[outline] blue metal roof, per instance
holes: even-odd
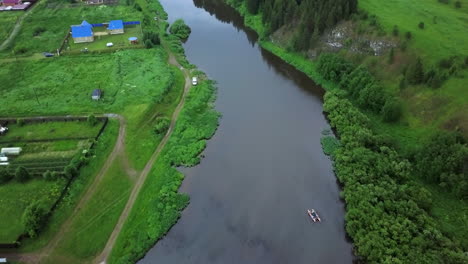
[[[108,29],[111,30],[122,29],[124,28],[123,21],[121,20],[113,20],[109,22],[109,24]]]
[[[81,24],[83,26],[93,26],[85,20],[83,20]]]
[[[85,37],[89,37],[93,36],[92,28],[91,25],[80,25],[78,26],[73,26],[71,27],[72,31],[72,37],[75,38]]]

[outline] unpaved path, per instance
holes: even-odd
[[[124,225],[131,211],[140,191],[144,184],[147,177],[160,154],[170,137],[175,127],[179,115],[185,103],[185,99],[191,87],[191,82],[188,70],[182,68],[174,56],[172,52],[168,51],[169,55],[169,63],[183,70],[185,81],[184,91],[181,100],[173,112],[170,125],[167,132],[141,173],[132,191],[125,207],[121,214],[119,219],[102,253],[95,259],[94,263],[106,263],[106,262]]]

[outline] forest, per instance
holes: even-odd
[[[252,14],[257,14],[260,10],[263,14],[262,19],[267,28],[267,34],[275,31],[285,25],[293,25],[291,28],[295,31],[292,43],[293,50],[307,50],[318,38],[326,29],[331,27],[343,19],[349,18],[351,14],[357,11],[357,0],[297,0],[293,1],[289,0],[276,0],[272,1],[266,0],[231,0],[236,3],[246,2],[247,10]]]

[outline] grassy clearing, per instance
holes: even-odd
[[[160,102],[173,82],[171,71],[166,65],[165,54],[161,47],[149,50],[129,50],[121,51],[111,54],[94,55],[64,56],[50,60],[28,61],[22,61],[6,63],[0,69],[0,76],[2,97],[0,107],[0,113],[6,113],[10,116],[23,115],[86,113],[102,113],[111,112],[124,113],[128,106],[138,104],[152,104]],[[104,90],[102,100],[94,102],[91,98],[91,92],[97,88]],[[18,78],[11,78],[14,74]],[[6,102],[15,102],[14,104]]]
[[[55,122],[33,123],[25,124],[21,126],[17,124],[9,125],[9,132],[0,138],[0,143],[5,142],[18,141],[51,140],[61,139],[88,138],[92,138],[96,137],[104,122],[100,122],[93,126],[86,122],[78,121],[74,121],[70,122]]]
[[[4,41],[12,30],[19,16],[23,15],[25,13],[23,12],[8,12],[2,11],[4,12],[0,12],[0,23],[3,27],[0,27],[0,43]]]
[[[458,9],[454,7],[454,1],[450,1],[450,4],[443,4],[436,0],[415,0],[411,1],[401,0],[359,0],[359,8],[377,16],[379,21],[387,32],[391,32],[395,24],[403,34],[405,32],[412,32],[413,38],[410,42],[410,47],[414,48],[419,55],[423,56],[425,60],[435,62],[440,59],[452,56],[458,56],[461,54],[468,55],[468,34],[465,33],[468,26],[468,1],[462,0],[462,8]],[[424,22],[425,28],[420,30],[417,25],[421,22]]]
[[[40,52],[55,52],[60,46],[70,28],[71,25],[81,24],[82,20],[86,20],[91,23],[102,23],[117,19],[121,19],[125,21],[136,21],[141,20],[141,16],[139,12],[132,7],[123,5],[107,6],[103,5],[99,6],[86,6],[70,8],[65,7],[66,3],[60,4],[53,8],[48,8],[46,4],[59,2],[50,0],[45,4],[37,7],[32,14],[25,19],[24,24],[11,46],[11,50],[4,51],[2,56],[10,56],[13,49],[16,55],[29,55]]]
[[[128,116],[129,128],[126,139],[128,143],[126,149],[127,154],[130,158],[131,162],[136,169],[142,169],[160,142],[164,135],[163,133],[157,134],[154,130],[154,122],[157,117],[165,117],[170,118],[174,109],[177,105],[182,95],[185,82],[184,76],[180,70],[173,66],[171,66],[172,74],[174,81],[172,85],[162,101],[155,105],[138,105],[131,107],[127,107],[126,116]]]
[[[52,205],[58,197],[64,186],[65,182],[62,180],[54,182],[49,182],[42,179],[35,179],[25,183],[21,183],[14,181],[8,183],[0,186],[0,220],[0,243],[12,243],[24,232],[24,226],[22,225],[21,218],[24,211],[29,204],[40,199],[47,199],[47,204]]]

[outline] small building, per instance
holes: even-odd
[[[72,33],[72,37],[74,41],[74,43],[81,43],[92,42],[94,41],[94,37],[92,28],[93,28],[91,24],[90,25],[87,21],[83,21],[80,25],[75,25],[71,26]]]
[[[3,0],[3,5],[6,6],[10,6],[21,5],[22,3],[22,1],[20,0]]]
[[[1,152],[0,153],[6,155],[19,155],[22,150],[22,148],[20,147],[11,147],[9,148],[1,148]]]
[[[91,98],[94,100],[100,100],[101,96],[102,96],[102,92],[101,89],[96,89],[94,90],[93,90]]]
[[[109,22],[108,30],[110,34],[123,34],[124,32],[124,25],[122,20],[113,20]]]

